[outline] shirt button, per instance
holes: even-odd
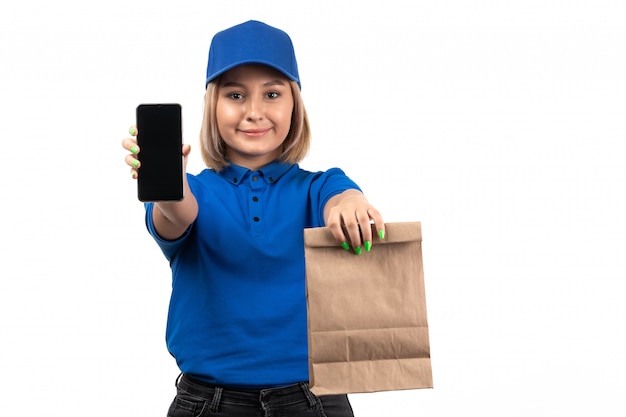
[[[259,217],[255,217],[257,216],[253,217],[253,219],[255,222],[259,222],[260,221]]]
[[[274,182],[274,178],[273,177],[269,177],[269,181],[272,182]]]
[[[252,199],[254,202],[258,202],[258,200],[259,200],[257,196],[253,196]]]
[[[237,183],[238,181],[237,177],[236,179],[235,177],[233,180],[234,183]]]
[[[253,176],[252,179],[254,182],[258,181],[258,176]]]

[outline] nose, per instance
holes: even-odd
[[[256,121],[264,119],[264,107],[262,99],[256,98],[251,98],[248,102],[246,109],[246,120],[251,121]]]

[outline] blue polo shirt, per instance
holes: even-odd
[[[190,187],[199,204],[198,217],[182,237],[171,242],[157,236],[152,219],[153,203],[146,203],[146,221],[148,229],[170,262],[173,280],[166,335],[167,346],[182,372],[207,382],[225,386],[254,389],[282,386],[308,380],[308,352],[303,229],[324,226],[323,209],[330,198],[348,189],[360,189],[340,169],[334,168],[324,172],[307,172],[297,165],[274,162],[256,171],[232,164],[219,173],[207,169],[196,175],[187,174]]]

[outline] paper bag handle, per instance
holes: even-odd
[[[390,223],[385,223],[385,239],[380,239],[374,225],[372,225],[373,244],[386,244],[401,243],[413,241],[417,241],[421,242],[422,238],[421,227],[421,222],[392,222]],[[329,227],[320,227],[316,228],[306,229],[304,236],[304,242],[306,247],[336,247],[337,243],[330,231]]]

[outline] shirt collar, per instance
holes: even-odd
[[[277,182],[294,164],[291,164],[282,162],[274,161],[256,171],[263,180],[269,184]],[[220,171],[218,175],[234,185],[240,185],[253,171],[245,167],[230,163],[227,167]]]

